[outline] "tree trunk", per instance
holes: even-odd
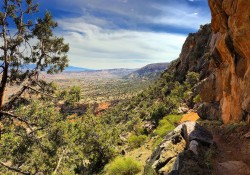
[[[8,65],[7,63],[4,67],[4,71],[3,72],[1,84],[0,91],[0,109],[2,108],[4,104],[5,92],[7,84],[8,72]]]

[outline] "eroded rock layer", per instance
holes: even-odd
[[[213,59],[211,60],[210,65],[213,69],[212,73],[209,77],[205,86],[210,87],[209,90],[205,88],[201,94],[204,100],[208,103],[218,103],[220,107],[221,117],[224,123],[227,123],[233,121],[249,120],[250,114],[250,0],[209,0],[209,4],[212,16],[212,27],[213,33],[210,45],[210,53]]]

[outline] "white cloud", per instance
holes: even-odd
[[[66,19],[59,19],[57,20],[61,29],[64,33],[60,33],[70,45],[71,49],[69,55],[71,65],[93,68],[114,68],[123,67],[137,68],[153,62],[169,62],[178,57],[182,45],[185,40],[186,36],[177,34],[138,31],[126,30],[117,30],[105,29],[95,25],[87,23],[83,18],[70,18]]]
[[[205,14],[202,13],[202,9],[197,8],[185,5],[186,4],[180,4],[177,6],[157,6],[155,7],[162,11],[162,15],[152,19],[153,23],[163,24],[176,27],[184,28],[195,29],[197,30],[201,24],[205,24],[210,22],[210,14],[203,15]]]
[[[70,64],[72,65],[93,68],[133,67],[140,67],[146,64],[154,62],[167,62],[177,58],[181,51],[181,47],[184,41],[186,36],[182,34],[175,34],[174,32],[184,33],[188,31],[193,32],[198,29],[200,25],[210,22],[210,14],[205,3],[189,3],[196,1],[206,1],[204,0],[166,0],[162,1],[148,0],[75,0],[70,1],[66,0],[53,0],[53,4],[59,12],[66,11],[64,17],[70,14],[75,18],[58,18],[59,26],[62,30],[58,35],[63,35],[66,40],[70,45],[71,49],[69,55],[71,60]],[[40,2],[46,7],[51,5],[51,1],[45,0]],[[165,31],[173,32],[171,33],[160,33],[156,31]]]
[[[210,22],[210,15],[207,3],[203,0],[204,2],[203,6],[192,6],[188,2],[202,1],[200,0],[174,0],[176,1],[168,0],[161,1],[147,0],[110,0],[106,1],[98,0],[73,0],[74,2],[66,0],[54,0],[58,7],[64,9],[72,9],[72,12],[80,13],[85,16],[90,15],[94,16],[93,14],[97,13],[99,14],[98,18],[106,18],[105,14],[106,15],[110,15],[114,17],[114,23],[119,23],[120,19],[124,24],[133,26],[134,25],[141,24],[145,23],[154,25],[156,24],[165,25],[169,25],[172,27],[179,27],[191,29],[198,29],[200,25]],[[194,13],[198,13],[200,15],[194,15]]]

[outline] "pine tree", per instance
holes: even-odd
[[[0,109],[4,109],[5,92],[8,84],[20,84],[26,82],[30,82],[42,72],[40,71],[45,71],[50,74],[57,73],[64,70],[68,63],[67,53],[69,50],[69,45],[64,43],[63,38],[56,37],[53,33],[53,30],[57,27],[57,23],[53,21],[51,14],[47,11],[43,18],[34,19],[34,15],[38,13],[38,4],[34,3],[33,0],[3,0],[0,4],[1,8],[0,15],[0,41],[1,39],[0,48],[0,69],[2,77],[0,85]],[[25,86],[18,95],[19,95],[29,86]]]

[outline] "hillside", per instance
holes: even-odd
[[[244,0],[208,0],[212,16],[211,24],[201,25],[197,32],[189,34],[183,45],[178,58],[170,63],[163,63],[151,64],[137,70],[131,69],[116,69],[80,71],[85,68],[69,67],[69,71],[54,75],[42,73],[37,69],[25,72],[19,71],[19,63],[16,59],[20,53],[16,50],[8,51],[8,49],[17,46],[6,39],[4,43],[7,47],[3,47],[5,64],[3,64],[2,84],[7,86],[2,95],[3,103],[0,109],[0,174],[18,174],[36,175],[40,174],[128,175],[250,175],[250,51],[250,36],[249,32],[250,22],[250,1]],[[58,51],[63,39],[59,39],[55,46],[44,45],[48,50],[44,52],[44,47],[33,53],[36,57],[42,54],[36,66],[42,66],[41,72],[46,70],[50,62],[56,63],[55,67],[63,69],[66,64],[66,52],[61,61],[56,55],[51,61],[47,54],[52,50],[60,55],[61,51],[68,51],[68,45]],[[31,10],[36,10],[36,5],[29,1],[15,1],[5,0],[5,6],[15,3],[4,10],[9,13],[8,18],[14,18],[17,25],[23,20],[18,21],[13,13],[20,12],[22,20],[22,3],[28,6],[27,13]],[[52,29],[55,25],[47,13],[44,20],[38,18],[37,22],[42,24],[35,27],[34,35],[44,29],[44,34],[48,33],[44,24],[50,23]],[[16,43],[25,42],[21,37],[25,26],[19,26]],[[17,71],[12,70],[8,72],[8,61],[14,61],[10,66],[17,66]],[[8,23],[2,23],[4,40],[8,33],[5,29]],[[190,4],[202,2],[190,0]],[[36,58],[19,57],[27,60]],[[95,30],[100,31],[92,25],[89,26]],[[8,79],[4,79],[8,74],[12,75]],[[96,24],[104,21],[94,20]],[[121,41],[120,36],[114,39]],[[39,45],[32,47],[36,50]],[[122,4],[128,5],[127,1]],[[102,48],[96,51],[101,52]],[[102,40],[106,40],[107,35]]]
[[[143,67],[135,71],[124,77],[124,78],[141,79],[154,79],[158,77],[162,72],[168,68],[169,64],[170,63],[153,63],[155,64],[150,64]]]
[[[212,34],[210,25],[205,25],[196,33],[190,34],[186,40],[183,46],[182,51],[179,58],[171,63],[168,69],[160,75],[160,78],[158,79],[145,91],[126,103],[121,104],[120,108],[126,109],[126,115],[132,114],[140,117],[147,120],[151,120],[153,112],[161,109],[159,108],[164,108],[164,114],[168,113],[177,112],[177,109],[182,106],[186,106],[190,108],[194,108],[194,104],[193,100],[196,96],[198,92],[192,92],[193,86],[203,78],[208,77],[208,67],[210,59],[208,54],[209,50],[209,45],[211,38]],[[189,73],[189,79],[186,77]],[[122,111],[119,116],[123,115]],[[184,84],[185,80],[188,84]]]
[[[250,5],[245,1],[238,1],[230,5],[230,3],[225,1],[221,2],[209,1],[213,17],[211,26],[210,24],[202,26],[197,33],[190,33],[182,48],[179,58],[171,63],[169,67],[151,87],[129,101],[119,105],[113,111],[109,111],[108,116],[118,116],[117,121],[125,124],[130,120],[137,121],[136,127],[141,126],[148,133],[157,133],[164,120],[164,127],[169,129],[161,139],[158,146],[147,161],[143,174],[148,174],[148,172],[159,174],[188,174],[235,174],[248,175],[250,170],[249,167],[249,140],[247,140],[249,132],[249,101],[248,97],[249,91],[249,59],[247,55],[249,49],[244,47],[249,39],[246,33],[247,42],[237,31],[245,31],[249,23],[249,18],[245,25],[236,21],[246,20],[245,17],[239,15],[240,11],[237,7],[241,7],[244,12],[249,13],[246,9]],[[212,132],[203,132],[203,136],[199,139],[215,137],[209,144],[197,140],[193,145],[188,145],[192,138],[186,138],[182,134],[181,138],[186,140],[186,148],[200,150],[198,157],[183,149],[182,140],[177,141],[171,145],[168,140],[179,138],[177,130],[170,133],[171,118],[165,115],[170,114],[186,113],[191,110],[197,111],[201,119],[194,125],[198,127],[199,123]],[[239,137],[243,145],[239,147],[235,146],[233,142],[226,141],[228,136],[235,141],[235,137]],[[238,157],[228,151],[240,149]],[[219,147],[218,150],[212,146],[214,140]],[[228,16],[232,15],[231,20],[228,25]],[[192,124],[188,123],[184,127],[192,127]],[[215,155],[216,153],[225,155],[227,158],[221,156]],[[137,130],[133,132],[140,136]],[[213,121],[201,121],[208,119]],[[217,134],[221,132],[226,135]],[[220,27],[220,23],[225,24]],[[246,167],[244,172],[242,167]],[[195,130],[190,133],[198,132]],[[230,123],[229,125],[222,125]]]

